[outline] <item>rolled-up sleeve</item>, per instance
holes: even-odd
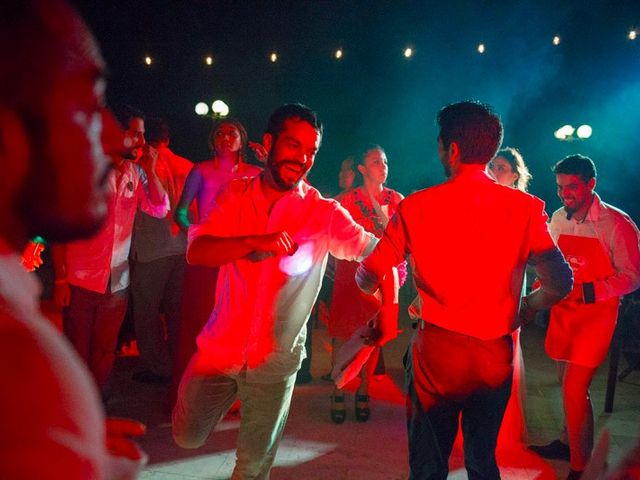
[[[167,215],[170,210],[170,206],[169,199],[166,193],[165,193],[160,204],[155,204],[145,195],[141,202],[140,206],[141,210],[151,216],[158,218],[163,218]]]
[[[156,218],[164,218],[170,210],[170,204],[168,195],[165,193],[163,194],[162,201],[158,204],[153,203],[148,193],[148,185],[145,185],[148,181],[146,174],[142,168],[137,169],[139,177],[136,189],[136,196],[137,194],[140,209],[145,213]]]
[[[372,251],[377,242],[377,238],[373,234],[366,231],[362,226],[355,222],[347,210],[335,202],[329,226],[329,252],[335,257],[339,259],[360,261]]]

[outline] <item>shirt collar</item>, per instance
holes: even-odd
[[[602,211],[606,208],[602,202],[598,194],[594,192],[594,197],[591,205],[587,213],[587,218],[591,221],[598,221],[601,215]]]
[[[467,182],[471,181],[473,182],[480,181],[490,183],[496,183],[494,179],[488,175],[484,169],[468,169],[458,173],[454,176],[449,179],[449,181],[456,182],[462,181],[463,182]]]

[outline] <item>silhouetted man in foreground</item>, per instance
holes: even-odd
[[[142,464],[143,455],[125,435],[142,433],[142,425],[124,421],[106,422],[99,396],[90,374],[70,344],[41,314],[39,308],[40,284],[21,267],[18,254],[31,236],[41,235],[50,241],[68,241],[95,233],[104,221],[107,210],[106,178],[110,168],[110,161],[103,150],[103,145],[118,149],[122,147],[122,135],[105,104],[104,62],[92,36],[83,22],[65,3],[57,0],[21,0],[0,3],[0,164],[2,171],[0,178],[0,374],[3,390],[0,400],[0,479],[45,479],[97,480],[134,478]]]

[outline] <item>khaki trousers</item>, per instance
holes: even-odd
[[[196,372],[196,367],[200,353],[196,351],[183,376],[179,386],[177,402],[174,408],[172,418],[173,437],[177,444],[184,448],[198,448],[204,444],[214,428],[220,421],[237,397],[241,402],[241,417],[236,456],[236,464],[232,476],[233,480],[258,479],[268,479],[269,475],[288,415],[296,374],[291,375],[280,383],[247,383],[245,370],[236,376],[229,376],[217,374],[205,375]]]

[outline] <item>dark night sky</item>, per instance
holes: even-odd
[[[631,42],[626,36],[631,28],[640,26],[640,2],[590,1],[468,1],[429,2],[395,1],[215,1],[211,0],[155,1],[78,1],[74,3],[94,30],[111,70],[109,103],[130,103],[150,114],[166,117],[172,126],[174,151],[198,161],[208,157],[206,139],[211,121],[194,115],[195,103],[221,98],[231,107],[231,115],[243,121],[252,139],[260,139],[270,112],[284,102],[303,102],[315,109],[325,124],[325,137],[309,179],[329,195],[337,190],[337,172],[342,158],[360,153],[368,144],[377,143],[386,148],[390,163],[389,186],[406,194],[444,179],[437,159],[435,115],[444,104],[463,99],[475,99],[492,104],[505,123],[505,144],[520,148],[534,176],[531,191],[546,200],[550,212],[559,206],[549,166],[567,154],[584,153],[593,157],[600,171],[598,190],[603,198],[640,219],[640,203],[635,190],[640,183],[640,169],[637,158],[640,147],[640,39]],[[594,137],[584,142],[560,143],[552,133],[564,123],[593,125]],[[401,53],[410,44],[416,55],[407,61]],[[275,49],[281,59],[273,65],[267,57]],[[341,46],[345,57],[337,62],[332,54]],[[475,49],[480,42],[486,43],[486,53],[480,56]],[[150,68],[142,63],[147,53],[155,60]],[[215,64],[207,68],[203,57],[212,54]],[[563,38],[556,48],[550,42],[555,33]]]

